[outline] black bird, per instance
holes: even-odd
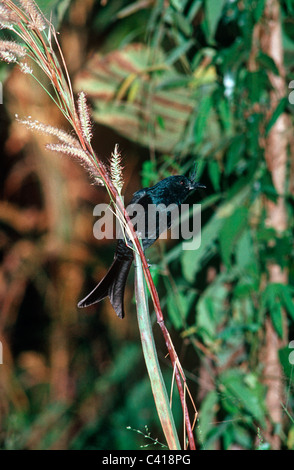
[[[131,215],[134,205],[139,204],[142,209],[143,213],[142,217],[145,218],[144,233],[140,232],[144,251],[153,244],[162,233],[171,226],[172,216],[172,209],[168,210],[168,206],[172,205],[176,208],[181,205],[190,193],[197,188],[206,188],[203,185],[195,181],[195,176],[187,177],[178,175],[167,177],[152,187],[142,189],[134,193],[133,197],[127,208],[131,221],[133,217]],[[105,276],[95,288],[83,299],[77,304],[80,308],[89,306],[100,301],[108,296],[113,307],[118,317],[123,319],[124,315],[124,292],[127,278],[133,259],[133,251],[130,247],[131,243],[129,239],[123,237],[118,240],[113,262],[110,268]],[[156,206],[161,214],[165,213],[166,219],[165,225],[159,224],[158,216],[155,220],[155,223],[150,223],[150,219],[148,219],[148,208],[151,204]],[[133,225],[138,234],[138,224]]]

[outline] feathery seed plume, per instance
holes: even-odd
[[[19,0],[24,10],[27,14],[29,17],[31,21],[28,25],[32,28],[38,29],[39,31],[43,31],[46,27],[46,21],[36,5],[36,3],[30,0]]]
[[[19,60],[17,59],[24,57],[26,54],[26,48],[12,41],[8,41],[2,40],[0,42],[0,58],[6,62],[9,63],[15,63]]]
[[[98,173],[96,167],[90,159],[86,152],[81,148],[72,147],[68,145],[64,144],[47,144],[45,149],[52,151],[66,154],[78,160],[81,165],[88,171],[90,175],[94,180],[96,184],[101,185],[105,185],[102,179]]]
[[[4,2],[0,2],[0,29],[8,29],[12,30],[14,29],[14,25],[17,21],[17,16],[2,3]]]
[[[116,144],[114,150],[115,151],[111,154],[110,165],[110,173],[112,181],[119,194],[121,194],[121,192],[123,185],[123,168],[121,164],[121,154],[119,150],[118,144]]]
[[[92,138],[92,127],[90,115],[88,106],[85,93],[84,92],[80,92],[78,96],[78,108],[80,121],[83,134],[84,138],[90,143],[90,142]]]
[[[73,137],[65,131],[61,129],[42,123],[37,120],[32,120],[29,116],[25,119],[20,119],[16,114],[16,118],[18,122],[24,125],[28,128],[38,131],[44,134],[51,135],[56,137],[62,142],[72,147],[79,149],[81,149],[80,144],[77,139]]]

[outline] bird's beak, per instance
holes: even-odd
[[[206,186],[200,183],[191,181],[190,184],[189,189],[191,190],[195,190],[201,188],[206,189]]]

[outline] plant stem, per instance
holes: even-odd
[[[181,449],[170,405],[168,396],[163,378],[161,372],[156,351],[150,319],[148,305],[148,300],[143,273],[142,264],[139,254],[135,252],[135,292],[137,308],[137,315],[144,357],[150,380],[152,390],[159,418],[170,450],[179,450]]]

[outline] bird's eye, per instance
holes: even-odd
[[[181,179],[180,184],[183,185],[184,183],[183,179],[182,181]]]

